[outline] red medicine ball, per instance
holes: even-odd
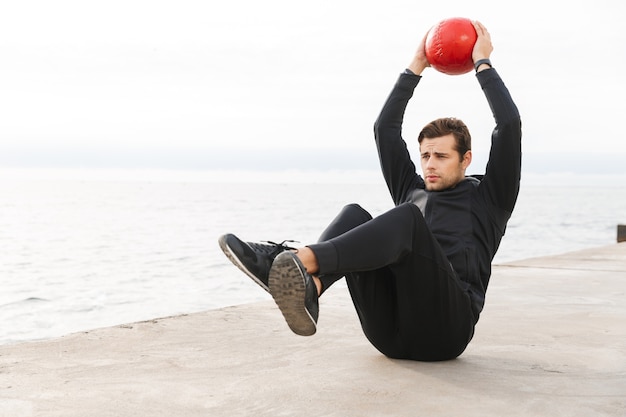
[[[440,72],[451,75],[457,75],[467,73],[473,69],[472,53],[477,37],[476,32],[471,20],[466,18],[455,17],[443,20],[438,23],[429,30],[425,43],[425,54],[431,66]]]

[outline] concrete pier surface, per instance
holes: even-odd
[[[582,416],[626,416],[626,242],[561,255],[529,259],[495,266],[484,310],[472,343],[460,358],[448,362],[426,363],[388,359],[375,350],[363,335],[345,287],[333,287],[321,298],[318,334],[302,338],[291,333],[274,303],[270,301],[89,331],[45,341],[0,346],[0,416],[170,416]]]

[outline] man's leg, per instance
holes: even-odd
[[[318,298],[333,282],[343,277],[343,273],[326,275],[320,278],[313,276],[318,270],[317,258],[310,248],[304,247],[292,252],[280,254],[274,259],[269,274],[269,291],[284,316],[287,323],[294,333],[305,336],[315,334],[319,311]],[[339,235],[371,219],[371,215],[355,203],[345,207],[320,236],[320,240],[325,240]]]
[[[372,219],[372,217],[367,211],[357,204],[351,204],[344,207],[336,217],[327,227],[319,237],[318,242],[323,242],[339,236]],[[341,273],[322,275],[318,277],[321,284],[321,288],[320,295],[332,285],[336,281],[345,276]]]
[[[314,272],[331,275],[346,274],[347,283],[366,336],[380,351],[391,357],[421,360],[441,360],[456,357],[462,352],[472,336],[474,323],[469,296],[460,283],[436,240],[430,232],[419,209],[410,203],[397,207],[382,215],[329,240],[308,246],[316,256],[319,270]]]

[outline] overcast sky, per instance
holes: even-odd
[[[309,151],[319,161],[326,154],[340,162],[345,155],[374,155],[372,125],[399,72],[406,67],[420,39],[433,24],[446,17],[463,16],[482,21],[491,33],[495,49],[491,59],[522,111],[525,153],[546,155],[542,164],[560,163],[552,158],[562,152],[590,155],[596,167],[616,166],[626,155],[626,138],[620,122],[624,117],[626,46],[623,5],[618,1],[523,2],[481,1],[324,0],[306,3],[291,0],[193,1],[4,1],[0,10],[0,166],[95,163],[97,154],[104,164],[141,164],[142,157],[167,166],[175,159],[177,164],[209,168],[258,155],[293,155],[304,162]],[[474,75],[449,76],[427,69],[406,114],[404,135],[412,145],[421,126],[440,116],[454,116],[465,120],[474,136],[474,154],[487,154],[493,119]],[[281,164],[281,159],[269,159],[268,164]]]

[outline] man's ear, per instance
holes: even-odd
[[[462,164],[463,169],[467,169],[470,164],[471,164],[472,158],[472,154],[471,150],[468,150],[463,156],[463,158],[461,162]]]

